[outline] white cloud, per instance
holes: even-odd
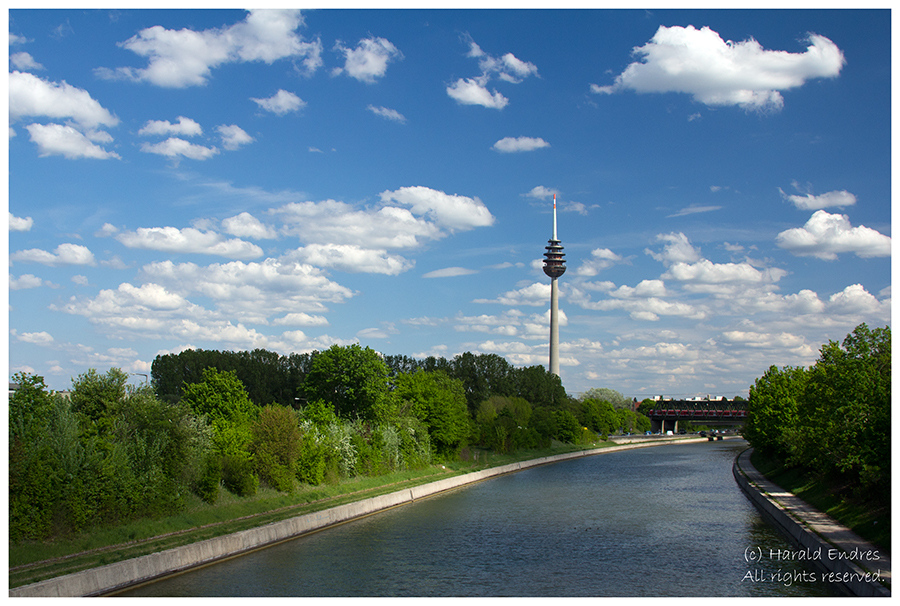
[[[459,267],[448,267],[428,272],[422,275],[423,278],[437,278],[454,277],[474,274],[479,272],[475,270]]]
[[[44,285],[44,281],[40,278],[31,274],[24,274],[17,278],[11,274],[9,274],[9,280],[8,285],[10,290],[19,290],[37,288]]]
[[[454,83],[448,86],[446,90],[448,95],[459,103],[466,105],[480,105],[488,108],[499,109],[503,109],[510,101],[500,93],[495,90],[491,92],[487,90],[484,79],[460,78]]]
[[[390,275],[397,275],[412,268],[415,264],[401,256],[388,254],[384,249],[367,249],[356,245],[328,243],[330,244],[318,244],[300,248],[290,253],[286,257],[319,267],[331,268],[352,273],[376,273]]]
[[[870,314],[878,314],[885,307],[889,318],[890,308],[889,300],[886,306],[883,305],[860,284],[855,284],[845,288],[843,291],[834,294],[829,298],[826,308],[829,313],[845,315]]]
[[[538,70],[534,64],[520,60],[511,53],[506,53],[501,58],[496,58],[484,52],[469,36],[468,39],[470,49],[466,56],[479,59],[479,66],[482,71],[482,77],[487,78],[495,75],[502,80],[513,83],[519,83],[523,79],[531,75],[537,75]]]
[[[537,186],[522,196],[544,200],[547,200],[560,193],[558,189],[554,188],[548,188],[544,186]]]
[[[365,248],[380,249],[413,248],[419,246],[423,239],[438,239],[444,235],[437,226],[425,220],[416,218],[408,209],[393,207],[384,207],[377,210],[359,210],[345,203],[333,200],[319,202],[305,202],[288,204],[273,210],[274,214],[281,216],[284,224],[282,228],[283,233],[297,236],[306,243],[329,244],[341,244],[349,241]]]
[[[811,194],[802,195],[788,195],[779,188],[780,192],[784,198],[794,204],[797,209],[804,210],[818,210],[831,207],[843,207],[855,205],[857,201],[855,195],[845,190],[834,191],[816,196]]]
[[[541,138],[523,137],[514,138],[510,137],[506,137],[496,142],[491,148],[502,153],[509,153],[531,151],[549,146],[551,145]]]
[[[707,206],[691,205],[680,210],[673,214],[667,216],[667,218],[671,218],[695,214],[715,211],[721,209],[721,206]]]
[[[690,94],[697,101],[710,106],[735,105],[754,110],[778,110],[784,105],[780,91],[801,86],[809,79],[837,77],[844,63],[843,54],[833,42],[822,36],[811,33],[808,37],[809,46],[804,54],[764,50],[757,41],[750,39],[740,42],[724,41],[719,34],[707,27],[698,30],[691,26],[660,27],[647,45],[633,49],[639,59],[628,66],[610,86],[591,85],[592,92],[611,94],[625,89],[640,92],[677,92]]]
[[[389,120],[401,123],[406,123],[406,118],[396,110],[379,106],[377,107],[370,104],[366,108],[374,114]]]
[[[840,214],[830,214],[823,210],[817,210],[802,228],[793,228],[779,233],[776,238],[776,244],[798,256],[812,256],[826,260],[836,260],[839,253],[853,253],[862,258],[877,257],[888,257],[891,253],[891,238],[875,230],[864,226],[852,227],[848,217]]]
[[[44,125],[35,123],[26,126],[32,140],[38,147],[40,156],[61,155],[69,159],[89,158],[100,159],[119,158],[120,156],[114,152],[110,152],[95,144],[83,133],[68,125],[50,124]]]
[[[618,263],[621,263],[625,260],[619,255],[606,248],[602,249],[598,249],[591,250],[591,257],[582,262],[581,266],[576,271],[576,275],[581,276],[589,277],[597,275],[601,271],[607,269]]]
[[[526,305],[533,306],[549,306],[549,302],[551,293],[551,285],[548,283],[538,282],[518,289],[501,294],[497,299],[475,299],[474,303],[497,303],[512,306]]]
[[[727,283],[769,283],[776,282],[786,275],[787,271],[776,268],[771,268],[761,271],[746,263],[732,263],[716,264],[704,258],[694,263],[677,262],[672,264],[661,277],[665,279],[672,279],[682,282],[689,282],[699,284],[717,285]]]
[[[351,77],[366,83],[374,83],[376,79],[384,76],[389,62],[403,58],[402,53],[390,42],[383,38],[370,37],[361,40],[355,49],[345,48],[339,41],[335,46],[336,51],[344,54],[346,60],[343,68],[336,68],[333,73],[337,75],[344,72]]]
[[[319,315],[311,315],[304,312],[291,312],[280,318],[276,318],[272,323],[275,325],[302,326],[325,326],[329,324],[327,319],[323,316]]]
[[[264,224],[249,213],[243,212],[238,215],[224,219],[222,222],[222,227],[225,232],[231,235],[239,237],[248,237],[256,239],[273,239],[277,237],[277,231],[272,227]]]
[[[495,219],[480,199],[451,194],[421,186],[403,187],[394,191],[385,191],[380,194],[381,202],[388,203],[392,201],[411,207],[413,214],[430,216],[439,225],[452,230],[464,230],[492,225]]]
[[[197,136],[202,135],[202,128],[196,121],[179,115],[177,124],[173,124],[165,120],[150,120],[138,131],[138,135],[144,136],[161,135],[166,135]]]
[[[296,111],[306,106],[306,103],[295,94],[286,90],[280,89],[271,97],[267,98],[251,98],[251,100],[258,104],[261,108],[280,116]]]
[[[668,242],[661,253],[656,253],[648,249],[644,251],[652,257],[652,258],[667,265],[678,262],[692,263],[700,259],[699,251],[691,245],[686,235],[679,232],[680,233],[660,234],[656,236],[656,240]]]
[[[120,120],[103,107],[84,90],[70,85],[65,82],[58,83],[45,81],[31,74],[14,71],[9,74],[9,114],[11,122],[26,117],[48,117],[54,119],[70,118],[83,129],[94,129],[100,126],[116,126]]]
[[[18,334],[14,329],[10,332],[16,337],[18,341],[39,345],[48,345],[54,342],[54,337],[45,331]]]
[[[39,249],[31,249],[19,251],[9,256],[11,261],[15,261],[34,262],[50,266],[71,265],[95,265],[96,263],[93,253],[86,247],[81,245],[69,243],[63,243],[58,246],[53,253]]]
[[[9,213],[9,220],[8,227],[9,231],[29,231],[33,225],[33,219],[30,217],[21,218]]]
[[[268,64],[283,58],[302,58],[307,72],[312,74],[321,64],[321,42],[305,42],[295,31],[303,22],[299,10],[251,10],[244,20],[231,26],[197,32],[189,29],[169,30],[161,26],[148,27],[119,45],[149,60],[148,67],[139,69],[124,66],[116,69],[100,68],[94,72],[101,77],[114,79],[119,78],[135,81],[146,81],[158,86],[176,88],[205,85],[213,69],[227,63],[262,61]]]
[[[152,228],[139,228],[133,232],[124,232],[115,236],[118,241],[129,248],[148,249],[180,254],[189,253],[214,255],[237,259],[250,259],[262,256],[263,252],[259,247],[251,243],[238,239],[227,240],[219,234],[209,231],[202,231],[194,228],[154,227]]]
[[[235,125],[218,125],[216,129],[222,140],[223,147],[228,150],[237,150],[240,146],[254,142],[253,138],[241,128]]]
[[[173,158],[180,156],[196,160],[205,160],[219,153],[217,148],[198,145],[177,137],[171,137],[162,142],[154,144],[148,144],[146,143],[141,146],[141,151]]]
[[[9,59],[13,66],[15,68],[19,70],[41,70],[45,69],[44,66],[39,63],[27,52],[19,52],[14,54],[10,55]]]

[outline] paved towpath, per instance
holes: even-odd
[[[867,541],[823,512],[817,510],[792,493],[786,491],[769,480],[750,463],[750,454],[753,449],[747,449],[738,456],[736,463],[740,471],[746,478],[761,494],[792,519],[798,528],[785,528],[790,535],[797,539],[800,532],[815,535],[824,542],[822,558],[822,563],[831,569],[831,564],[846,564],[849,559],[861,572],[877,573],[887,587],[880,586],[876,583],[870,583],[873,593],[867,595],[890,595],[891,575],[891,558],[889,552]],[[836,574],[853,574],[851,565],[850,570],[834,569]],[[784,528],[785,522],[778,520],[776,510],[776,521]],[[844,555],[838,555],[838,550],[842,550]],[[790,519],[786,524],[790,527]]]

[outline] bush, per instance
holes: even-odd
[[[204,458],[201,475],[196,483],[196,493],[205,502],[212,505],[217,501],[223,473],[221,457],[215,454],[211,453]]]
[[[249,456],[242,453],[224,455],[222,459],[223,479],[223,483],[226,489],[239,496],[252,496],[256,494],[259,483],[258,477],[253,471],[254,466],[253,461]]]
[[[260,478],[272,487],[283,492],[292,492],[294,488],[294,478],[296,462],[300,452],[300,432],[296,415],[292,410],[279,405],[263,407],[258,419],[251,427],[252,440],[249,447],[255,461],[255,466]]]

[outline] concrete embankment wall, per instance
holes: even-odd
[[[734,459],[733,474],[738,484],[754,505],[803,553],[817,555],[813,563],[824,570],[818,577],[840,580],[834,583],[851,595],[889,597],[892,592],[875,579],[879,578],[890,582],[891,566],[889,555],[882,552],[864,568],[850,560],[849,554],[879,552],[878,548],[866,542],[822,513],[812,509],[793,494],[787,493],[766,479],[750,462],[749,456],[752,449],[747,449]],[[837,556],[837,551],[843,552],[844,556]],[[785,506],[776,499],[784,500]]]
[[[687,443],[707,440],[700,439],[653,440],[550,456],[469,473],[304,515],[258,527],[83,571],[54,578],[9,590],[10,597],[66,597],[99,595],[258,549],[336,524],[357,518],[472,483],[535,466],[569,459],[667,443]]]

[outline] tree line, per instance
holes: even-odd
[[[831,340],[821,348],[818,360],[812,367],[772,366],[750,388],[748,416],[743,434],[755,448],[784,462],[787,466],[806,469],[817,477],[829,479],[847,494],[889,503],[891,482],[890,421],[891,387],[891,332],[889,327],[872,329],[861,323],[840,343]]]
[[[158,356],[152,365],[150,385],[129,386],[127,373],[115,368],[102,375],[93,369],[75,378],[68,398],[49,391],[41,377],[21,373],[12,378],[20,386],[10,397],[9,418],[10,540],[42,539],[103,524],[115,524],[142,517],[155,517],[179,512],[194,498],[215,504],[223,490],[239,496],[254,495],[261,485],[283,492],[360,475],[377,475],[459,458],[470,459],[478,448],[502,452],[551,446],[551,442],[584,443],[617,431],[645,431],[650,420],[631,410],[627,399],[611,389],[592,390],[577,400],[567,395],[558,377],[539,366],[516,368],[498,355],[465,353],[450,359],[383,356],[365,346],[334,346],[327,350],[284,356],[263,350],[240,352],[193,350]]]

